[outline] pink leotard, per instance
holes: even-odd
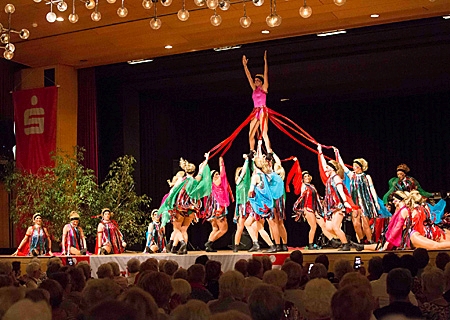
[[[266,105],[266,93],[260,88],[262,87],[255,87],[257,88],[253,91],[252,98],[254,102],[254,106],[255,108],[262,107]]]

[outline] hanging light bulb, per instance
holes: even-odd
[[[276,14],[271,13],[270,15],[266,17],[266,22],[269,27],[275,27],[280,25],[281,24],[281,20],[279,23],[278,20],[280,17]]]
[[[218,0],[206,0],[206,5],[207,3],[208,8],[213,10],[217,8],[218,4]]]
[[[246,6],[245,1],[247,0],[243,0],[243,4],[244,14],[240,19],[240,24],[243,28],[247,28],[251,25],[251,21],[250,17],[247,16],[246,11]]]
[[[9,43],[10,38],[8,34],[6,33],[5,33],[1,35],[0,38],[0,42],[4,44]]]
[[[5,49],[7,51],[14,52],[15,50],[15,45],[11,43],[7,43],[9,44],[6,44]]]
[[[106,1],[110,4],[113,4],[117,1],[115,0],[108,0]]]
[[[200,7],[205,5],[206,4],[205,0],[194,0],[194,3],[198,6]]]
[[[220,25],[222,21],[222,17],[219,15],[217,15],[215,8],[214,11],[214,15],[211,16],[210,20],[212,25],[214,26],[218,26]]]
[[[48,12],[46,16],[46,20],[51,23],[54,23],[55,22],[57,17],[55,13],[51,11],[49,12]]]
[[[117,11],[118,16],[122,18],[127,16],[128,12],[128,9],[124,7],[119,7]]]
[[[258,7],[263,5],[264,1],[265,0],[254,0],[252,1],[254,5]]]
[[[92,20],[96,22],[100,21],[101,19],[101,13],[97,11],[93,11],[95,12],[92,12],[91,17]]]
[[[178,10],[177,16],[180,21],[187,21],[189,17],[189,11],[185,9],[185,0],[183,0],[182,7],[179,11]]]
[[[150,24],[151,28],[155,30],[159,29],[161,27],[162,23],[160,19],[155,17],[151,19]]]
[[[72,14],[69,14],[68,18],[69,22],[74,23],[78,22],[79,18],[78,14],[74,13],[76,14],[70,13]]]
[[[310,17],[312,14],[312,8],[306,4],[306,0],[304,0],[304,2],[303,6],[299,9],[299,13],[301,17],[305,18],[305,19]]]
[[[340,6],[344,5],[346,2],[346,0],[334,0],[335,5]]]
[[[230,8],[231,5],[229,0],[223,0],[219,1],[218,5],[221,10],[226,11]]]
[[[21,29],[20,33],[19,31],[19,36],[20,38],[25,40],[29,38],[30,33],[28,29]]]
[[[58,3],[57,6],[58,11],[63,12],[67,10],[68,6],[66,2],[62,1]]]
[[[161,4],[164,6],[166,6],[166,7],[171,5],[172,4],[172,0],[161,0]]]
[[[151,20],[150,23],[150,27],[154,30],[159,30],[162,24],[161,20],[158,17],[157,19],[157,14],[156,1],[155,1],[154,12],[154,16]]]
[[[35,3],[39,3],[43,0],[34,0]]]
[[[14,53],[9,51],[5,50],[3,55],[5,59],[10,60],[14,57]]]
[[[149,0],[143,0],[142,3],[143,8],[146,9],[150,9],[152,7],[153,3]]]
[[[7,4],[5,7],[5,13],[7,14],[11,14],[15,12],[15,6],[12,4]]]
[[[95,1],[93,0],[87,0],[85,4],[85,7],[90,10],[94,8],[96,5]]]

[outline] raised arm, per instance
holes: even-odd
[[[245,55],[243,55],[242,60],[242,62],[246,76],[251,87],[253,91],[254,91],[256,87],[255,86],[252,76],[249,70],[247,65],[248,61],[248,60]]]
[[[70,252],[70,247],[66,248],[66,241],[68,230],[67,224],[65,227],[64,225],[62,236],[62,252],[61,254],[63,255],[67,253],[68,255]],[[67,248],[67,252],[66,250]]]
[[[268,85],[269,87],[268,78],[268,70],[267,53],[267,49],[264,53],[264,82],[262,86],[263,91],[267,93],[268,91]]]
[[[79,226],[80,233],[82,244],[84,249],[87,249],[86,238],[84,234],[84,232],[82,228],[80,227]]]
[[[335,151],[336,158],[338,162],[339,162],[343,169],[346,174],[350,176],[352,175],[352,173],[346,166],[343,160],[340,155],[339,149],[333,146],[333,150]]]
[[[202,180],[202,176],[203,170],[205,166],[208,162],[209,156],[209,152],[204,154],[205,158],[205,159],[199,166],[199,171],[196,177],[195,176],[195,180],[200,181]]]
[[[379,211],[380,207],[378,203],[378,197],[375,189],[373,183],[373,181],[370,175],[366,175],[367,180],[369,184],[369,188],[373,198],[375,205]]]

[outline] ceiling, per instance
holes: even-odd
[[[242,1],[231,0],[231,8],[227,11],[217,10],[224,20],[218,28],[211,25],[210,18],[214,11],[205,7],[197,7],[192,0],[186,0],[186,7],[190,12],[190,18],[185,22],[179,21],[176,14],[182,5],[182,0],[174,0],[170,6],[166,7],[157,2],[157,12],[163,24],[159,30],[150,29],[149,22],[155,9],[146,10],[142,7],[141,0],[123,0],[129,12],[126,18],[119,18],[116,12],[120,5],[119,0],[114,4],[110,4],[105,0],[98,0],[102,19],[98,22],[91,21],[90,15],[93,10],[88,10],[79,0],[75,0],[79,21],[73,25],[67,19],[72,7],[72,0],[68,0],[69,8],[63,13],[53,10],[66,21],[51,23],[47,22],[45,18],[50,6],[45,4],[45,0],[39,3],[28,0],[7,0],[17,8],[12,16],[12,28],[17,29],[28,28],[31,34],[28,40],[21,40],[13,35],[11,40],[17,46],[13,61],[32,67],[37,67],[61,64],[81,68],[104,65],[139,59],[159,57],[228,46],[245,44],[276,39],[287,38],[339,29],[347,29],[441,16],[450,14],[450,0],[349,0],[342,6],[335,5],[332,0],[307,0],[307,4],[312,7],[313,13],[309,19],[301,18],[298,12],[303,0],[278,0],[276,4],[277,13],[283,18],[280,27],[269,28],[264,20],[270,12],[270,1],[266,0],[262,6],[256,7],[250,1],[246,6],[248,15],[252,20],[251,26],[245,29],[240,26],[239,19],[243,14]],[[7,17],[1,9],[0,23],[6,25]],[[373,13],[380,14],[379,18],[370,18]],[[270,34],[262,34],[261,30],[269,30]],[[165,49],[165,45],[171,45],[173,49]]]

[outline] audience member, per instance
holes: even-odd
[[[9,308],[18,301],[24,298],[26,290],[22,287],[23,288],[11,287],[13,286],[9,287],[6,287],[0,288],[0,319],[2,319],[2,317]]]
[[[121,292],[120,286],[117,285],[113,280],[109,278],[103,279],[92,279],[88,281],[85,287],[82,292],[81,309],[84,311],[86,311],[93,306],[105,300],[113,300],[117,298]]]
[[[236,320],[252,320],[250,316],[238,311],[234,310],[229,310],[225,312],[216,313],[211,315],[210,320],[231,320],[229,319]]]
[[[421,276],[424,296],[426,297],[426,302],[418,306],[426,319],[433,319],[446,320],[450,319],[450,310],[449,303],[444,299],[443,293],[445,288],[445,284],[443,280],[445,278],[444,273],[441,269],[432,266],[428,266],[423,272]]]
[[[369,281],[378,280],[383,272],[382,263],[382,258],[377,256],[374,256],[369,260],[368,265],[368,273],[369,273],[367,277]]]
[[[400,268],[395,268],[390,270],[386,278],[386,290],[389,296],[390,303],[387,305],[375,310],[374,314],[377,319],[382,319],[386,316],[397,315],[401,315],[410,318],[422,318],[422,314],[419,308],[411,303],[408,297],[410,293],[412,281],[412,277],[410,272],[408,269]],[[383,278],[384,272],[382,276]]]
[[[205,267],[205,277],[206,289],[213,295],[214,299],[218,299],[219,291],[219,283],[218,281],[222,273],[221,267],[221,263],[218,261],[212,260],[210,260],[206,262]]]
[[[219,296],[217,300],[213,300],[208,302],[208,306],[212,314],[223,312],[229,310],[236,310],[248,315],[251,315],[247,304],[243,302],[244,296],[244,291],[242,285],[244,281],[244,276],[240,272],[236,271],[226,271],[219,279]]]
[[[198,264],[205,265],[206,263],[209,259],[210,258],[206,255],[202,255],[198,256],[195,260],[194,264]]]
[[[114,261],[109,262],[110,266],[111,265],[113,273],[113,279],[124,291],[128,286],[128,281],[125,277],[121,275],[120,267],[118,263]]]
[[[448,264],[447,264],[444,270],[444,282],[445,286],[444,295],[443,295],[447,302],[450,302],[450,263]]]
[[[400,257],[400,267],[403,268],[408,269],[411,273],[413,280],[411,288],[411,292],[413,293],[415,297],[418,302],[423,302],[427,301],[423,293],[421,280],[417,275],[418,271],[418,267],[417,262],[413,255],[409,254],[405,254]]]
[[[245,300],[248,301],[248,297],[249,297],[253,289],[258,285],[262,283],[263,269],[261,261],[257,259],[251,258],[248,261],[247,271],[248,275],[249,276],[245,278],[244,286],[244,290]]]
[[[269,270],[272,270],[272,262],[269,256],[265,255],[259,257],[261,261],[263,268],[263,273],[264,273]]]
[[[319,263],[314,263],[311,268],[309,272],[309,277],[311,280],[314,279],[319,278],[328,279],[328,273],[326,268],[323,264]]]
[[[47,303],[43,301],[37,302],[32,301],[28,299],[22,299],[11,306],[3,316],[2,320],[18,320],[16,319],[25,320],[52,320],[52,313],[50,307]]]
[[[167,260],[162,271],[167,274],[171,277],[173,277],[174,273],[179,269],[179,264],[174,260]]]
[[[345,259],[338,259],[334,264],[334,272],[335,276],[334,281],[335,283],[339,283],[339,282],[345,274],[349,272],[354,272],[353,267],[349,261]]]
[[[30,289],[37,289],[41,282],[40,278],[41,276],[41,267],[40,263],[36,262],[29,262],[26,268],[26,274],[27,276],[25,286]]]
[[[248,276],[247,269],[248,265],[248,261],[245,259],[240,259],[235,263],[234,267],[234,271],[235,270],[243,274],[244,277],[246,277]]]
[[[372,318],[373,302],[372,298],[367,290],[350,285],[343,287],[336,291],[331,300],[331,304],[332,320],[368,320]]]
[[[295,250],[290,253],[290,261],[291,261],[295,262],[299,264],[303,267],[303,253],[299,250]]]
[[[170,300],[172,293],[172,289],[171,278],[166,274],[162,272],[146,271],[140,275],[138,281],[137,286],[141,288],[152,296],[159,308],[161,313],[170,314]]]
[[[76,268],[82,271],[84,275],[85,279],[86,282],[91,279],[92,279],[92,273],[91,275],[92,270],[91,267],[87,261],[80,261],[76,266]]]
[[[184,304],[189,300],[191,293],[192,289],[188,281],[180,278],[181,279],[172,279],[171,281],[172,287],[172,291],[171,302],[172,304],[172,300],[177,300],[178,304]]]
[[[305,298],[304,291],[300,289],[300,285],[302,277],[302,269],[301,265],[292,261],[285,262],[280,269],[287,274],[287,279],[286,288],[284,292],[284,299],[293,303],[296,307],[301,315],[306,318],[306,311],[304,307],[304,302]]]
[[[48,304],[49,308],[50,306],[50,293],[46,290],[39,288],[35,289],[30,289],[26,291],[24,299],[28,299],[34,302],[38,302],[43,301]]]
[[[49,300],[52,311],[52,319],[55,320],[60,320],[58,319],[64,320],[68,318],[76,318],[77,314],[70,313],[66,310],[60,307],[63,301],[64,290],[60,283],[55,280],[47,279],[40,284],[39,288],[43,289],[49,292],[50,296],[50,300]]]
[[[94,306],[86,312],[86,318],[90,320],[90,319],[101,320],[140,320],[138,313],[138,311],[131,306],[124,302],[120,301],[115,301],[112,304],[111,301],[102,301],[102,302]]]
[[[100,279],[113,279],[114,277],[112,267],[109,263],[104,263],[99,266],[97,270],[97,277]]]
[[[188,268],[188,282],[190,283],[192,290],[191,295],[191,299],[195,299],[200,300],[206,303],[214,298],[210,292],[206,288],[204,284],[205,282],[205,267],[201,264],[194,264]]]
[[[311,280],[306,284],[304,292],[305,299],[304,302],[304,306],[307,315],[307,319],[316,319],[329,318],[331,315],[331,303],[332,297],[336,290],[335,286],[331,282],[324,278],[318,279],[320,278]]]
[[[284,300],[282,295],[282,291],[278,288],[272,285],[264,284],[259,284],[252,291],[248,301],[250,312],[252,319],[257,320],[276,320],[281,319],[284,314]]]
[[[123,293],[119,296],[118,301],[120,301],[137,311],[138,319],[158,319],[158,307],[155,301],[151,295],[140,288],[136,287],[132,287]]]
[[[138,274],[140,267],[141,263],[139,259],[135,258],[133,258],[127,261],[127,280],[128,286],[131,286],[135,284],[136,275]]]
[[[209,320],[211,314],[209,309],[205,302],[196,299],[192,299],[185,304],[179,306],[174,310],[172,312],[170,318],[172,320]]]
[[[187,269],[180,268],[174,273],[173,278],[174,279],[183,279],[187,281],[188,279],[188,274]]]
[[[413,257],[416,259],[417,263],[418,271],[417,275],[420,279],[421,274],[429,262],[429,255],[427,249],[421,248],[415,248],[413,252]]]
[[[450,255],[446,252],[439,252],[436,256],[435,261],[436,267],[437,267],[443,271],[444,271],[445,267],[450,260]]]

